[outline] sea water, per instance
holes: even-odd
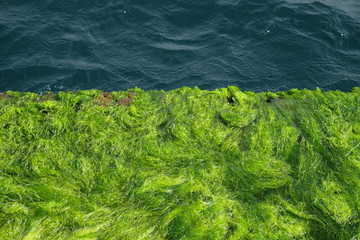
[[[303,0],[217,0],[197,1],[181,0],[177,1],[113,0],[70,0],[56,1],[2,0],[0,4],[0,92],[11,90],[41,93],[84,89],[100,89],[106,91],[114,91],[137,87],[145,90],[156,89],[170,90],[184,86],[192,87],[197,86],[201,89],[213,89],[232,85],[248,91],[276,91],[299,88],[330,90],[336,89],[347,91],[360,83],[360,0],[321,0],[317,1]]]

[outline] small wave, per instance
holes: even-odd
[[[167,50],[172,51],[181,51],[181,50],[185,51],[189,51],[198,50],[202,48],[198,46],[191,46],[187,45],[179,44],[169,42],[165,42],[163,43],[156,43],[152,44],[153,47]]]

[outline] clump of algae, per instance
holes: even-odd
[[[41,96],[31,93],[8,92],[0,94],[0,239],[255,239],[358,239],[360,232],[359,217],[360,201],[360,89],[355,87],[351,92],[308,90],[292,90],[276,93],[260,93],[242,92],[235,87],[206,91],[184,87],[173,91],[143,91],[137,88],[127,91],[105,93],[97,90],[51,93]]]

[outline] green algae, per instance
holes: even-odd
[[[0,239],[8,239],[357,239],[360,234],[359,216],[360,206],[360,89],[356,88],[349,92],[292,89],[287,92],[263,93],[242,92],[235,87],[206,91],[184,87],[173,91],[143,91],[137,88],[126,91],[107,93],[96,90],[50,93],[41,96],[31,93],[8,92],[0,94]]]

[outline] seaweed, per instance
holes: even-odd
[[[230,87],[209,91],[185,87],[170,91],[144,91],[137,88],[126,91],[108,92],[97,90],[37,94],[8,91],[0,94],[0,239],[245,239],[357,239],[360,235],[359,215],[360,207],[360,89],[355,87],[351,92],[292,89],[286,92],[243,93],[237,87]]]

